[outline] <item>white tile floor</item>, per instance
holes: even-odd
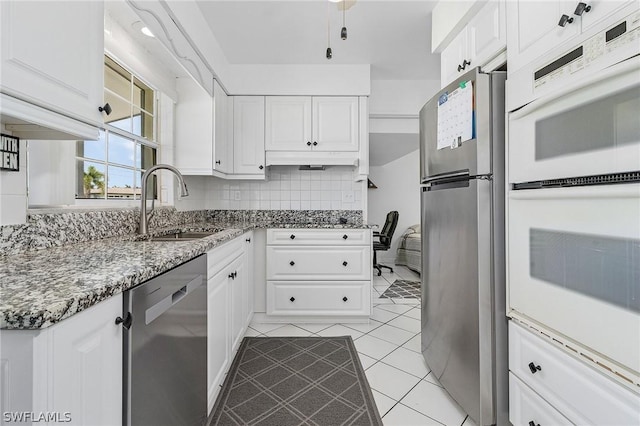
[[[433,425],[460,426],[476,426],[459,406],[446,392],[432,375],[422,356],[420,346],[420,304],[418,299],[380,299],[379,297],[395,279],[418,280],[419,276],[408,268],[396,266],[393,274],[385,270],[380,278],[374,274],[374,306],[372,318],[369,324],[302,324],[274,324],[252,323],[245,336],[352,336],[373,393],[379,411],[386,426]]]

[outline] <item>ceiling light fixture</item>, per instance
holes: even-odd
[[[145,26],[146,27],[141,28],[141,30],[140,31],[145,35],[149,37],[155,37],[153,33],[149,30],[149,28]]]
[[[343,14],[343,26],[341,30],[341,38],[342,40],[346,40],[347,38],[347,30],[345,22],[346,8],[345,0],[342,0],[342,4],[343,6],[342,10]]]
[[[333,2],[333,0],[329,0],[327,3],[327,26],[328,46],[326,52],[326,57],[329,61],[332,57],[332,50],[330,46],[330,6],[330,2]]]

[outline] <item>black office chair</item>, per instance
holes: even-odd
[[[379,241],[373,241],[373,248],[374,252],[373,261],[373,267],[378,270],[378,276],[382,274],[381,268],[386,268],[393,272],[391,267],[383,265],[377,263],[377,251],[386,251],[390,248],[393,234],[394,234],[398,221],[399,215],[397,211],[392,211],[387,214],[384,226],[380,232],[373,232],[373,238],[379,238]]]

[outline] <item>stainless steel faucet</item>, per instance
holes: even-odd
[[[142,174],[141,201],[140,217],[139,224],[138,233],[142,235],[147,235],[147,222],[148,220],[146,203],[147,181],[149,176],[158,169],[165,169],[174,173],[178,179],[181,190],[181,196],[185,197],[189,195],[188,190],[183,177],[177,168],[166,164],[157,164],[147,169],[143,175]],[[153,210],[153,203],[152,205],[152,212]]]

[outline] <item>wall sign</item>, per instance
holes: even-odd
[[[3,134],[0,134],[0,170],[19,171],[19,138]]]

